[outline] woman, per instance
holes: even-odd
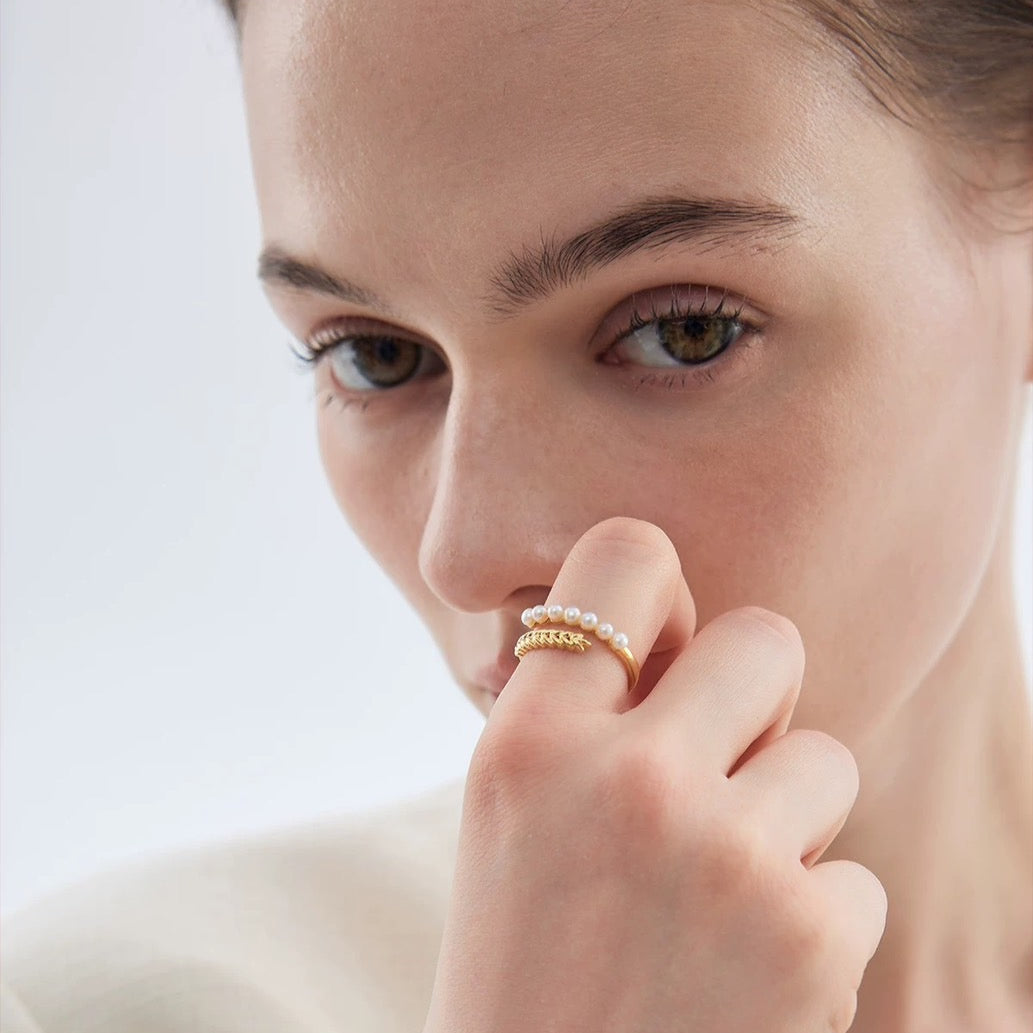
[[[790,2],[367,4],[349,0],[251,1],[236,11],[257,194],[266,238],[259,269],[273,307],[314,369],[321,458],[344,514],[431,628],[459,684],[488,717],[460,801],[440,799],[349,830],[259,841],[104,882],[22,918],[9,943],[9,1029],[630,1031],[1027,1030],[1033,1015],[1033,738],[1011,591],[1009,505],[1033,362],[1030,11],[1029,4]]]

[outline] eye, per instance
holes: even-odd
[[[628,335],[622,343],[622,351],[625,358],[633,359],[645,365],[662,365],[699,364],[713,359],[742,335],[744,328],[736,319],[724,316],[691,315],[686,318],[674,320],[666,318],[651,321]]]
[[[313,365],[325,359],[329,364],[334,378],[343,389],[358,392],[370,392],[397,387],[409,381],[442,372],[446,368],[440,357],[433,351],[425,346],[401,337],[373,334],[347,334],[338,329],[319,332],[295,354],[306,364]]]
[[[624,317],[623,329],[614,345],[604,354],[603,361],[613,364],[631,364],[650,367],[682,368],[710,363],[746,335],[758,329],[740,316],[745,303],[730,302],[726,294],[716,294],[712,299],[708,288],[686,288],[683,296],[678,288],[671,288],[666,307],[657,306],[657,298],[645,299],[646,308],[643,312],[643,299],[636,296],[631,301],[632,312]]]

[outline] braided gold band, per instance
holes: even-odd
[[[518,639],[514,652],[518,658],[522,658],[526,653],[536,649],[547,648],[556,648],[574,652],[582,653],[592,646],[592,641],[582,633],[556,630],[536,630],[525,633]]]
[[[546,648],[552,648],[579,653],[583,653],[593,645],[592,640],[587,636],[578,632],[547,629],[538,629],[523,633],[517,641],[514,651],[515,656],[519,659],[531,651]],[[638,664],[628,647],[618,648],[611,645],[609,651],[615,654],[622,662],[626,670],[628,682],[628,692],[632,691],[638,682],[640,670]]]

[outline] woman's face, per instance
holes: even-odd
[[[657,523],[676,544],[701,624],[737,605],[758,604],[795,621],[807,649],[807,673],[796,720],[851,741],[901,702],[936,662],[970,609],[1010,503],[1013,452],[1031,355],[1029,237],[976,236],[952,210],[921,139],[872,105],[841,58],[793,8],[737,2],[481,1],[420,4],[398,0],[250,0],[244,21],[243,66],[257,188],[266,244],[265,283],[276,312],[298,340],[341,341],[314,369],[320,454],[344,515],[430,627],[461,687],[485,714],[509,672],[523,608],[541,602],[573,543],[595,522],[619,514]]]

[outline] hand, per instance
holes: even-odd
[[[548,601],[590,608],[625,632],[644,669],[637,705],[629,705],[624,667],[605,646],[579,655],[546,648],[526,655],[492,710],[473,756],[466,783],[456,870],[425,1033],[840,1033],[852,1024],[861,977],[884,931],[885,891],[870,870],[847,860],[816,863],[843,825],[858,793],[858,769],[847,747],[820,731],[787,730],[799,693],[805,659],[800,635],[789,619],[752,606],[724,613],[695,634],[695,608],[671,541],[652,524],[622,518],[605,521],[582,536],[562,566]]]

